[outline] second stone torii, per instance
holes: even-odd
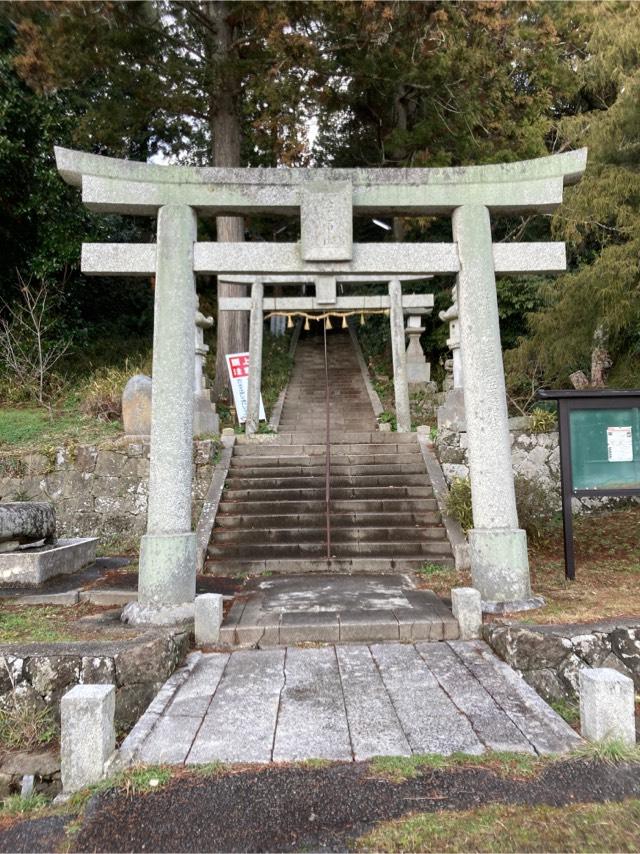
[[[254,279],[246,276],[220,277],[225,283],[251,285],[251,297],[221,297],[218,306],[220,311],[250,311],[249,375],[248,379],[246,433],[255,433],[258,428],[262,367],[263,321],[265,312],[327,311],[335,309],[336,313],[358,311],[365,313],[369,310],[389,310],[390,319],[394,378],[394,390],[398,432],[410,432],[411,428],[404,318],[405,313],[428,314],[433,310],[434,294],[402,294],[402,282],[427,279],[431,276],[403,276],[402,281],[388,276],[366,276],[348,275],[332,277],[328,283],[326,277],[311,278],[303,275],[294,277],[283,274]],[[349,283],[388,284],[388,295],[337,296],[336,285]],[[291,285],[315,285],[315,295],[264,297],[264,284]]]

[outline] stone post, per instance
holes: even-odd
[[[402,292],[400,280],[390,280],[389,285],[391,338],[393,361],[395,401],[398,432],[411,432],[410,408],[408,388],[405,342],[404,317],[402,303]]]
[[[123,620],[167,624],[193,618],[196,574],[196,535],[192,530],[191,515],[194,391],[194,320],[196,309],[195,277],[193,271],[193,245],[196,239],[196,213],[186,205],[168,205],[160,208],[158,216],[153,361],[153,388],[147,533],[141,539],[139,574],[139,599],[124,609]]]
[[[474,527],[469,533],[470,552],[473,586],[481,592],[484,610],[503,610],[505,603],[512,603],[515,610],[534,606],[540,603],[531,599],[526,533],[518,527],[498,311],[489,211],[485,206],[472,204],[457,208],[453,214],[453,235],[458,247],[460,270],[458,277],[459,314],[464,392]]]
[[[464,408],[463,375],[462,370],[457,285],[452,288],[452,305],[446,310],[439,313],[440,320],[449,323],[449,337],[446,342],[452,353],[452,358],[445,363],[445,368],[450,374],[445,381],[443,389],[446,393],[445,401],[438,409],[437,415],[438,423],[438,429],[453,430],[458,432],[466,430]]]
[[[249,359],[249,369],[247,393],[247,413],[245,427],[245,431],[247,435],[253,434],[258,430],[260,417],[261,380],[262,351],[263,343],[263,305],[264,287],[262,281],[256,281],[252,284],[251,293]]]
[[[579,673],[579,686],[581,733],[584,738],[594,742],[617,740],[631,747],[636,745],[635,709],[635,695],[634,684],[632,679],[610,668],[582,668]]]
[[[104,775],[105,765],[114,752],[116,744],[114,720],[115,712],[115,685],[76,685],[63,696],[60,703],[61,723],[61,775],[64,794],[70,794],[100,781]]]

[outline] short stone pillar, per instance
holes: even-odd
[[[195,642],[199,646],[218,644],[223,615],[223,596],[219,594],[202,594],[195,597]]]
[[[204,368],[209,348],[204,342],[204,330],[213,327],[213,318],[204,316],[198,309],[195,316],[195,346],[194,427],[193,432],[196,437],[219,432],[219,418],[217,414],[215,405],[211,400],[211,392],[208,388]]]
[[[468,640],[480,638],[482,634],[482,604],[480,592],[474,588],[455,588],[451,590],[452,611],[454,618],[458,621],[461,640]]]
[[[61,772],[63,792],[69,794],[96,783],[103,778],[105,765],[115,751],[115,685],[76,685],[61,698]]]
[[[395,403],[398,432],[411,432],[410,404],[408,388],[406,355],[404,333],[404,321],[401,284],[399,280],[391,280],[389,284],[391,338],[393,362]]]
[[[466,419],[474,528],[469,533],[472,585],[480,591],[485,611],[498,611],[508,606],[512,610],[519,610],[539,604],[531,595],[526,532],[518,527],[502,353],[489,210],[483,205],[470,204],[457,208],[452,217],[454,239],[457,243],[460,265],[457,282],[458,287],[465,414]]]
[[[196,310],[195,278],[193,271],[193,247],[196,239],[197,223],[195,211],[188,206],[175,204],[160,208],[158,216],[153,361],[153,388],[147,533],[142,537],[140,550],[138,602],[129,604],[123,611],[123,619],[133,623],[173,624],[193,619],[196,575],[196,537],[191,524],[191,501],[193,462],[194,361],[194,321]]]
[[[249,370],[247,390],[247,411],[245,429],[247,436],[258,431],[260,419],[261,381],[262,350],[263,344],[263,307],[264,287],[262,281],[257,281],[252,284],[251,293],[249,360]]]
[[[130,436],[138,436],[149,437],[151,430],[152,386],[152,378],[142,374],[136,374],[129,379],[125,386],[122,396],[122,417],[124,433]]]
[[[406,332],[409,342],[406,351],[406,360],[407,380],[410,385],[425,385],[430,382],[430,364],[426,359],[420,340],[420,336],[425,330],[421,316],[412,314],[407,319]]]
[[[634,684],[632,679],[610,668],[584,668],[579,672],[580,695],[580,711],[581,733],[583,737],[591,741],[600,741],[615,740],[631,746],[635,745],[636,741]]]

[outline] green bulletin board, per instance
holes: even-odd
[[[574,491],[589,490],[640,489],[640,407],[623,408],[572,408],[569,412],[572,481]]]
[[[599,389],[563,390],[539,390],[538,397],[542,400],[557,400],[558,417],[561,487],[564,534],[565,576],[571,580],[575,579],[575,557],[573,535],[572,497],[596,496],[601,497],[612,496],[623,497],[640,495],[640,389]]]

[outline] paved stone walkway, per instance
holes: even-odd
[[[345,576],[321,574],[256,579],[249,595],[237,598],[224,621],[220,635],[220,644],[232,646],[250,645],[264,647],[306,642],[373,642],[385,640],[419,641],[426,640],[436,641],[454,639],[459,636],[458,625],[451,612],[432,591],[418,590],[409,575],[389,575],[369,576],[360,574]]]
[[[449,642],[438,643],[350,645],[237,651],[232,653],[192,654],[185,665],[171,677],[122,746],[120,761],[170,764],[276,762],[317,758],[332,760],[361,760],[377,755],[482,753],[486,750],[538,753],[562,753],[581,742],[578,736],[516,673],[494,656],[483,642]]]

